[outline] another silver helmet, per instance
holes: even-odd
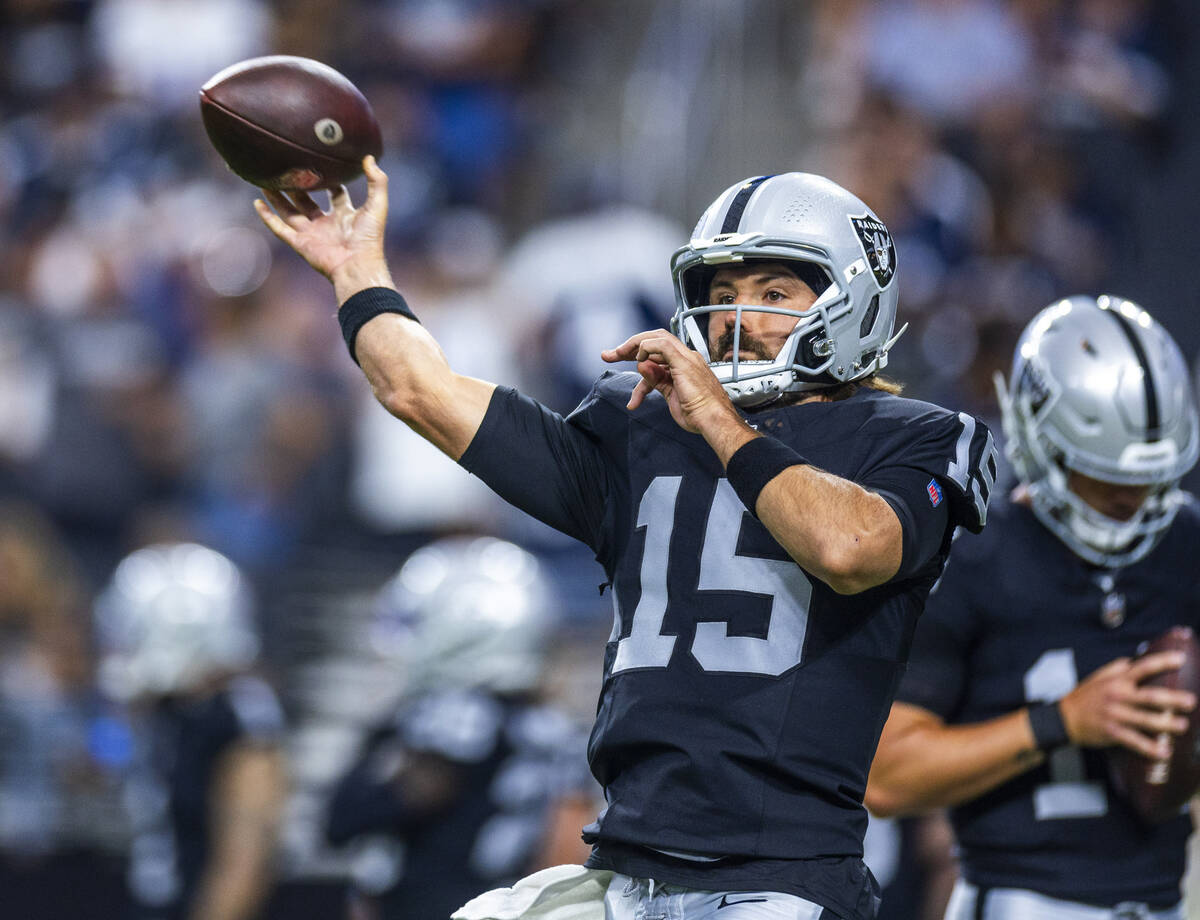
[[[1074,296],[1047,306],[1029,323],[1018,342],[1009,385],[997,374],[996,381],[1003,417],[1007,455],[1029,489],[1033,509],[1040,520],[1080,557],[1095,564],[1113,567],[1133,563],[1148,554],[1168,529],[1183,498],[1177,482],[1196,463],[1200,448],[1200,425],[1183,355],[1168,333],[1140,306],[1122,298],[1105,295],[1100,297]],[[1132,519],[1122,522],[1099,513],[1068,488],[1069,470],[1107,483],[1153,487],[1149,495]]]
[[[685,343],[704,355],[733,402],[743,406],[759,405],[784,393],[820,388],[864,377],[886,366],[888,351],[898,336],[892,335],[897,305],[896,254],[891,235],[875,214],[858,198],[834,182],[816,175],[795,172],[747,179],[725,190],[701,217],[688,244],[676,252],[672,260],[677,307],[671,328]],[[742,311],[749,310],[795,315],[797,324],[774,360],[740,360],[735,338],[732,361],[712,361],[707,338],[708,316],[714,312],[728,312],[732,307],[708,304],[708,284],[719,265],[764,259],[794,263],[798,275],[819,295],[815,303],[804,312],[765,307],[737,307],[735,330],[740,330]]]
[[[255,661],[260,646],[253,624],[253,603],[250,589],[236,565],[222,554],[196,543],[155,544],[134,552],[120,562],[95,605],[96,630],[101,654],[100,679],[103,689],[119,700],[189,691],[216,675],[244,670]]]
[[[540,564],[531,554],[512,543],[490,537],[454,538],[438,540],[414,552],[379,594],[379,618],[376,640],[381,651],[397,660],[404,670],[403,683],[406,695],[435,690],[483,688],[499,693],[516,693],[535,689],[542,676],[545,644],[552,621],[552,591]]]

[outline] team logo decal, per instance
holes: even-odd
[[[927,494],[932,506],[935,507],[939,506],[943,500],[943,494],[940,486],[935,479],[931,479],[927,485]]]
[[[886,287],[894,277],[896,265],[896,256],[894,244],[891,235],[883,223],[867,214],[860,217],[849,217],[850,221],[858,237],[867,261],[873,272],[880,287]]]

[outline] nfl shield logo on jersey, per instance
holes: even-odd
[[[859,239],[867,262],[871,268],[880,287],[887,287],[894,276],[896,267],[896,257],[894,244],[891,235],[884,224],[871,216],[865,214],[862,216],[849,218]]]
[[[931,479],[927,485],[927,493],[932,506],[936,507],[940,505],[943,499],[943,494],[941,488],[935,479]]]

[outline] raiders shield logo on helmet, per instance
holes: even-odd
[[[895,247],[891,235],[883,223],[868,215],[849,218],[860,241],[865,257],[881,288],[887,287],[894,276],[896,267]]]

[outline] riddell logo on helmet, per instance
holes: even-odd
[[[867,214],[849,218],[862,247],[863,251],[880,287],[886,287],[895,275],[896,265],[896,257],[894,244],[889,232],[883,223]]]

